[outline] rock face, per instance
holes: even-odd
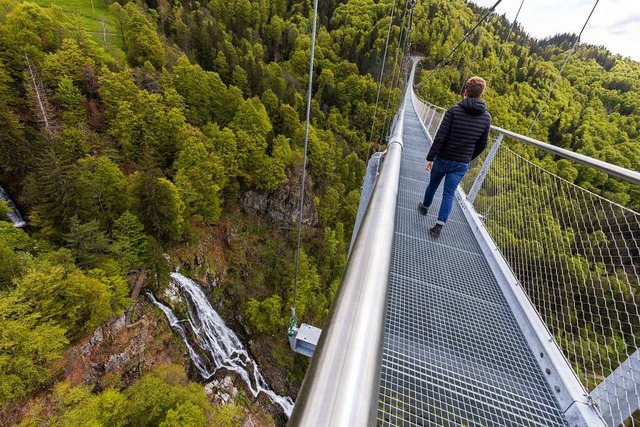
[[[86,337],[79,345],[71,348],[65,357],[64,373],[67,380],[74,384],[90,384],[95,386],[101,384],[105,374],[112,373],[127,375],[129,371],[139,373],[139,366],[152,366],[158,363],[166,363],[171,362],[171,356],[167,350],[166,346],[172,339],[172,334],[170,328],[164,326],[164,320],[159,316],[148,317],[138,306],[138,313],[139,319],[135,323],[129,324],[124,314],[110,323],[99,326],[90,337]],[[143,301],[140,306],[144,305]]]
[[[223,404],[232,403],[238,394],[238,389],[235,387],[233,379],[231,376],[226,376],[218,380],[214,380],[208,383],[204,386],[206,394],[213,397],[218,403]]]
[[[288,184],[284,185],[279,189],[273,192],[261,193],[254,191],[247,191],[240,200],[240,204],[246,211],[255,213],[258,215],[267,217],[271,222],[278,226],[285,227],[289,227],[297,225],[300,196],[300,185],[291,185],[292,179]],[[305,189],[305,201],[303,207],[303,224],[310,226],[316,226],[318,223],[318,214],[315,206],[312,201],[313,197],[311,190],[311,185],[308,180]]]

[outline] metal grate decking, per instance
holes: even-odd
[[[427,229],[435,223],[441,192],[437,194],[428,216],[424,217],[417,212],[416,205],[422,198],[428,177],[424,164],[429,141],[409,100],[407,102],[403,150],[385,332],[378,415],[378,424],[386,426],[563,426],[567,425],[535,360],[512,314],[459,206],[454,203],[454,209],[440,239],[431,239]]]

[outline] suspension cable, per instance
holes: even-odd
[[[562,76],[565,67],[575,51],[576,47],[579,42],[583,32],[595,10],[600,0],[596,0],[595,3],[582,28],[563,63],[555,80],[549,90],[545,98],[528,130],[526,134],[530,134],[541,113],[546,105],[548,100],[556,85]]]
[[[369,158],[370,153],[373,135],[377,110],[379,99],[385,67],[388,48],[390,37],[393,21],[396,5],[396,0],[393,0],[393,2],[388,29],[383,57],[382,65],[379,78],[376,99],[371,127],[368,147],[367,154],[365,160],[365,168]]]
[[[299,266],[301,246],[301,241],[302,223],[305,189],[306,165],[307,161],[308,141],[310,122],[310,116],[312,92],[313,74],[314,60],[316,37],[316,28],[318,9],[318,0],[314,0],[314,5],[312,25],[312,33],[309,75],[307,98],[305,131],[303,161],[301,184],[301,194],[299,208],[298,222],[297,245],[295,260],[294,290],[293,297],[293,304],[291,308],[291,315],[289,323],[289,334],[293,326],[295,327],[297,320],[295,312],[297,293],[297,287],[299,272]]]
[[[488,77],[490,82],[496,69],[499,65],[502,57],[504,53],[505,47],[504,45],[509,42],[512,32],[516,24],[525,0],[522,0],[516,14],[514,19],[510,27],[506,37],[501,46],[500,52],[498,58],[491,71]]]
[[[385,131],[387,127],[388,110],[393,90],[396,86],[396,77],[399,73],[397,68],[399,53],[401,50],[401,45],[402,45],[403,57],[404,59],[405,53],[404,54],[407,37],[405,29],[405,24],[407,13],[407,7],[411,1],[412,7],[413,7],[415,0],[406,0],[403,14],[401,22],[401,30],[398,37],[398,45],[395,54],[392,78],[391,86],[389,91],[385,108],[385,112],[382,129],[381,130],[381,139],[383,139],[384,141]],[[405,45],[402,44],[403,33],[405,38]],[[399,78],[398,81],[399,84]]]
[[[463,38],[452,50],[429,74],[422,82],[416,85],[416,89],[418,88],[433,75],[435,71],[442,67],[447,61],[457,50],[461,46],[466,42],[473,33],[480,25],[495,9],[503,0],[497,0],[495,4],[480,18],[473,28],[466,33]]]

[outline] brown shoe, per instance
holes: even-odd
[[[432,236],[438,238],[440,235],[444,225],[442,224],[435,224],[429,231]]]

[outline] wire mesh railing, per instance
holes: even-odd
[[[473,162],[467,175],[461,184],[497,246],[585,388],[595,399],[607,424],[640,426],[638,411],[640,404],[640,312],[640,214],[572,183],[542,168],[535,160],[543,157],[525,141],[495,128],[492,133],[493,145]],[[430,134],[435,135],[432,117],[442,113],[441,108],[423,102],[417,109]]]

